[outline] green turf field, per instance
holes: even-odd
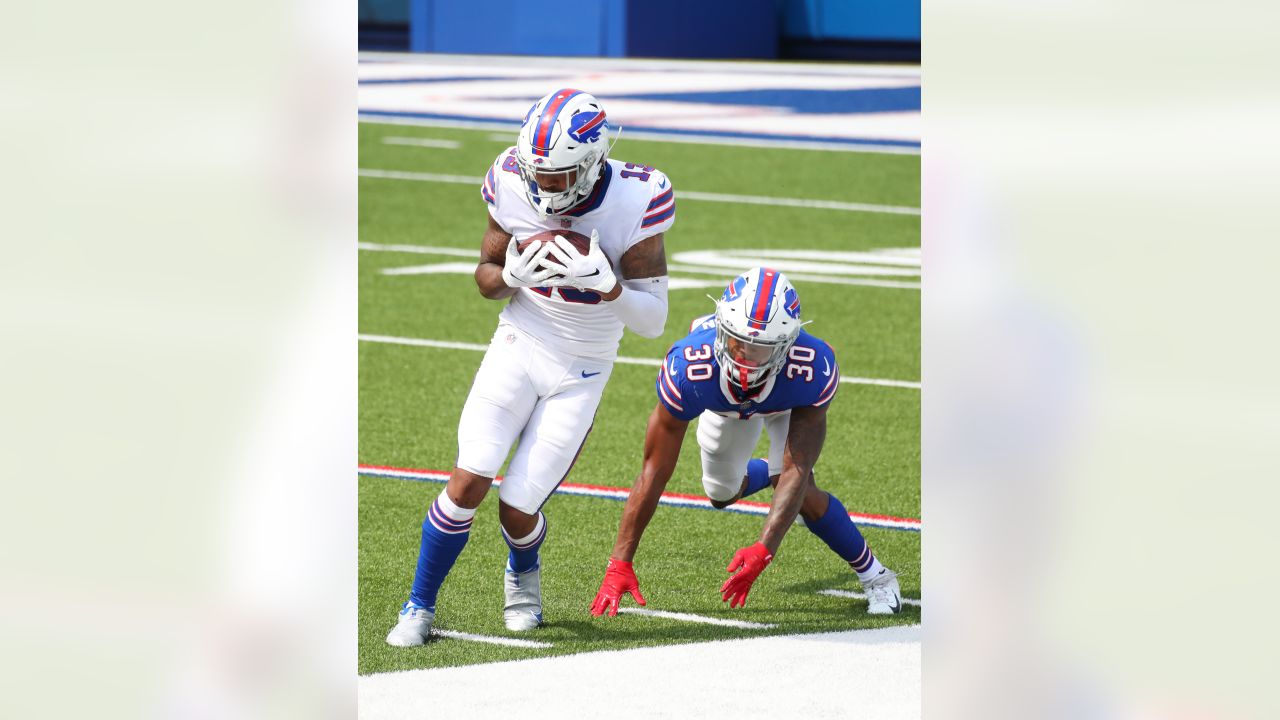
[[[382,643],[412,580],[423,513],[443,485],[362,475],[359,481],[359,670],[361,674],[768,634],[814,632],[920,622],[918,607],[888,619],[867,617],[863,601],[818,595],[823,588],[860,589],[848,566],[800,525],[790,531],[776,559],[756,582],[746,608],[730,611],[717,593],[734,550],[757,540],[761,516],[660,506],[635,560],[641,587],[653,609],[777,624],[774,630],[746,630],[630,615],[598,620],[587,613],[613,543],[623,503],[608,499],[556,496],[543,508],[551,527],[542,549],[545,627],[520,635],[506,632],[501,619],[506,548],[500,536],[493,493],[480,509],[467,547],[440,593],[436,627],[476,634],[531,639],[554,644],[550,649],[524,649],[442,638],[420,648],[396,649]],[[837,251],[919,247],[919,216],[678,199],[681,190],[919,207],[919,156],[787,150],[633,141],[623,134],[610,157],[659,167],[670,177],[678,193],[676,226],[666,234],[667,255],[698,249],[791,249]],[[361,341],[360,346],[360,464],[448,471],[456,454],[456,424],[481,352]],[[827,443],[816,471],[819,485],[839,496],[850,511],[919,518],[919,389],[843,383],[829,411]],[[359,252],[360,333],[487,345],[503,302],[482,299],[469,274],[382,274],[383,270],[475,259],[372,249]],[[809,331],[832,344],[845,377],[919,381],[919,290],[796,281]],[[456,248],[477,253],[487,214],[477,185],[361,177],[360,182],[360,242]],[[628,488],[639,469],[645,422],[655,403],[653,367],[619,363],[609,381],[590,438],[568,482]],[[360,123],[360,168],[481,177],[497,154],[511,144],[482,131]],[[657,340],[624,334],[619,355],[658,359],[687,329],[689,319],[712,310],[707,289],[672,289],[667,332]],[[919,598],[920,535],[912,532],[863,528],[880,560],[900,574],[904,597]],[[691,430],[669,491],[702,495],[696,441]],[[387,137],[457,141],[456,149],[386,144]],[[695,279],[723,282],[747,265],[718,277],[706,273]],[[768,502],[768,490],[751,499]]]

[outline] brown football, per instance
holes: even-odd
[[[590,238],[582,234],[568,230],[547,230],[535,234],[517,242],[517,251],[523,253],[530,244],[537,242],[552,242],[556,236],[564,237],[583,257],[589,253],[590,245]]]

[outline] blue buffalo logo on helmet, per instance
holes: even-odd
[[[788,315],[794,319],[798,319],[800,315],[800,304],[797,291],[792,287],[788,287],[784,295],[784,299],[785,303],[784,308]]]
[[[731,301],[739,297],[743,288],[748,279],[745,274],[736,278],[727,285],[723,295],[724,301]]]
[[[605,112],[601,109],[598,113],[584,112],[574,115],[570,120],[569,136],[576,141],[582,143],[594,142],[598,140],[602,130],[608,127]]]

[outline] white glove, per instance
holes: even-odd
[[[554,246],[549,243],[530,244],[521,254],[517,250],[517,241],[513,235],[508,245],[505,263],[502,272],[502,279],[510,287],[517,288],[526,287],[541,287],[546,285],[546,280],[551,276],[558,273],[559,269],[554,266],[547,268],[543,261]]]
[[[611,292],[617,285],[617,280],[606,256],[599,248],[599,240],[598,231],[592,229],[589,252],[586,256],[580,255],[570,242],[561,236],[555,236],[553,243],[547,243],[552,257],[543,264],[547,267],[556,268],[556,272],[565,276],[551,281],[546,285],[568,285],[583,290],[589,290],[604,294]]]

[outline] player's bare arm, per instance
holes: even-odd
[[[665,256],[664,239],[664,233],[659,233],[642,240],[630,248],[622,257],[620,262],[621,278],[626,279],[639,279],[660,277],[668,274]]]
[[[642,470],[636,479],[624,509],[617,538],[611,557],[618,560],[631,562],[643,534],[674,471],[688,423],[675,417],[659,403],[650,416],[645,438]]]
[[[510,286],[501,278],[507,255],[507,251],[512,235],[504,230],[490,215],[482,241],[481,258],[475,272],[475,279],[480,292],[487,299],[502,299],[512,296],[518,289]]]
[[[776,553],[784,536],[793,523],[805,498],[807,486],[811,483],[812,470],[821,452],[825,440],[827,406],[819,407],[798,407],[792,410],[782,473],[778,479],[767,518],[762,531],[760,540],[771,553]]]
[[[624,595],[630,594],[639,605],[646,604],[631,562],[643,533],[674,470],[688,423],[672,415],[659,403],[651,415],[646,433],[642,471],[635,481],[625,507],[614,549],[600,588],[591,606],[591,613],[596,616],[606,614],[616,616]]]

